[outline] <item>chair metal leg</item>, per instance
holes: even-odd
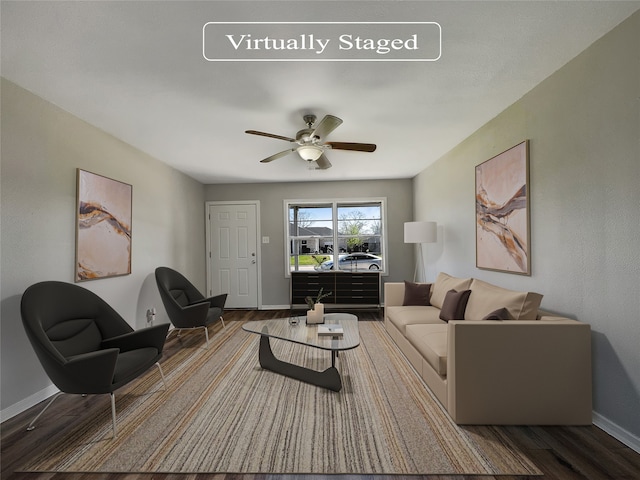
[[[167,387],[165,378],[161,365],[157,361],[155,365],[158,367],[161,377],[164,388],[166,391]]]
[[[175,328],[173,329],[168,333],[166,338],[168,339],[170,334],[174,331],[178,332],[177,333],[177,337],[180,337],[183,330],[196,330],[200,328],[204,328],[206,341],[206,348],[210,347],[209,346],[208,326],[201,326],[203,327],[198,326],[199,327],[184,328],[186,329],[179,328]],[[224,327],[224,323],[223,321],[223,325]]]
[[[36,422],[59,396],[63,394],[65,392],[58,392],[52,397],[46,405],[40,412],[30,423],[27,428],[27,431],[31,431],[35,428],[35,424]]]
[[[220,316],[220,319],[222,323],[223,328],[226,328],[224,320],[222,316]]]
[[[111,401],[112,418],[113,432],[113,438],[117,438],[116,423],[116,414],[115,399],[115,395],[112,391],[112,393],[110,393]]]
[[[207,326],[202,327],[204,328],[206,340],[206,347],[208,350],[209,346],[209,341],[208,330]]]
[[[26,430],[31,431],[35,429],[35,424],[37,421],[53,403],[58,397],[64,394],[64,392],[57,392],[49,401],[45,406],[32,421],[31,421]],[[113,391],[110,395],[111,401],[112,421],[113,437],[116,438],[117,436],[116,417],[115,394]],[[165,391],[167,388],[166,380],[161,366],[158,361],[155,364],[158,368]],[[86,394],[82,394],[83,398],[87,396]]]

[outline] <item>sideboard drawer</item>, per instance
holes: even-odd
[[[380,306],[380,274],[376,272],[336,272],[332,271],[326,272],[303,272],[291,272],[291,306],[305,304],[305,297],[310,296],[315,299],[322,287],[324,293],[332,292],[330,296],[322,299],[322,303],[329,305],[371,305]]]

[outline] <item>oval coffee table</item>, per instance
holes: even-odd
[[[338,392],[342,387],[341,377],[335,366],[336,359],[338,352],[356,348],[360,343],[358,320],[355,315],[343,313],[330,313],[324,315],[324,323],[319,326],[340,325],[343,331],[342,335],[318,335],[318,324],[307,325],[305,316],[297,317],[298,325],[291,325],[288,318],[246,322],[242,327],[245,331],[260,335],[259,354],[259,362],[262,368],[302,381]],[[274,355],[271,349],[270,338],[278,339],[296,343],[319,349],[331,351],[331,367],[324,371],[318,371],[279,360]]]

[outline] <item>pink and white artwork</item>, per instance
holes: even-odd
[[[478,268],[530,275],[528,171],[528,141],[524,141],[508,150],[476,166],[476,264]]]
[[[132,186],[103,176],[77,169],[77,197],[76,282],[129,274],[131,273],[131,234],[132,212]]]

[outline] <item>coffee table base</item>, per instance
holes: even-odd
[[[322,372],[313,370],[297,365],[285,362],[278,359],[273,354],[268,336],[261,335],[260,339],[259,354],[259,362],[262,368],[311,384],[337,392],[341,390],[342,386],[341,378],[337,369],[333,366]]]

